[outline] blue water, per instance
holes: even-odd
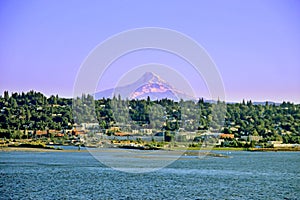
[[[168,166],[156,172],[135,174],[118,171],[105,166],[95,159],[87,152],[0,152],[0,199],[7,199],[298,199],[300,195],[300,152],[231,152],[230,158],[207,157],[201,160],[194,157],[188,157],[188,159],[180,159]]]

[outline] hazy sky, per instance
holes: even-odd
[[[74,82],[81,64],[91,51],[100,43],[109,37],[122,31],[135,28],[150,27],[160,27],[172,29],[183,33],[191,37],[204,47],[216,64],[224,82],[227,101],[240,101],[244,98],[249,100],[258,101],[268,100],[280,102],[284,100],[300,103],[300,1],[285,0],[213,1],[152,1],[63,1],[53,0],[49,1],[9,0],[0,0],[0,94],[5,90],[12,92],[27,91],[33,89],[41,92],[47,95],[56,94],[67,97],[72,96]],[[107,80],[104,84],[104,89],[114,85],[122,75],[116,66],[113,81]],[[146,59],[136,58],[140,66],[143,61],[152,62],[146,54]],[[130,64],[127,58],[126,65]],[[192,78],[191,82],[197,81]],[[129,58],[135,59],[133,55]],[[154,58],[153,62],[158,62]]]

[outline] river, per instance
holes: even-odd
[[[209,157],[202,159],[190,156],[185,159],[179,159],[171,164],[159,170],[147,173],[128,173],[109,168],[97,160],[88,152],[61,152],[0,152],[0,199],[297,199],[300,195],[300,152],[254,152],[232,151],[229,158]],[[227,152],[217,152],[215,153],[230,154]]]

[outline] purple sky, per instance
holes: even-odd
[[[66,1],[38,1],[0,0],[0,94],[5,90],[12,92],[27,91],[33,89],[48,95],[55,94],[66,97],[71,97],[73,92],[73,86],[76,76],[81,64],[94,47],[109,37],[122,31],[134,28],[149,27],[161,27],[176,30],[191,37],[204,47],[216,64],[224,82],[227,101],[240,101],[244,98],[248,100],[259,101],[269,100],[279,102],[285,100],[300,103],[300,2],[291,0],[207,1]],[[110,87],[110,81],[106,81],[104,88]],[[139,64],[143,64],[143,59],[138,56]],[[111,87],[115,84],[112,80]]]

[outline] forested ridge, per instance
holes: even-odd
[[[217,104],[226,104],[221,102],[215,104],[206,102],[202,99],[196,101],[185,101],[175,102],[172,100],[166,99],[151,101],[149,98],[145,100],[124,100],[119,97],[115,97],[111,99],[105,98],[94,101],[92,96],[88,95],[84,95],[80,98],[75,99],[67,98],[62,98],[57,95],[48,97],[39,92],[32,91],[19,93],[10,93],[6,90],[0,98],[0,137],[9,137],[7,138],[21,137],[22,131],[27,130],[50,130],[48,129],[63,130],[72,129],[74,123],[91,122],[98,122],[101,129],[108,129],[111,127],[120,125],[126,127],[126,131],[130,131],[139,127],[143,127],[158,130],[177,130],[180,128],[186,131],[205,131],[210,130],[233,134],[237,137],[248,135],[257,135],[261,136],[266,140],[283,140],[284,143],[300,143],[300,105],[289,102],[284,102],[278,105],[268,103],[255,105],[250,101],[238,103],[227,103],[224,112],[224,117],[220,116],[213,116],[217,113],[214,109]],[[215,118],[219,117],[222,122],[222,127]],[[76,109],[75,115],[71,110]],[[87,108],[89,105],[93,105],[93,107]],[[92,116],[94,111],[95,117]]]

